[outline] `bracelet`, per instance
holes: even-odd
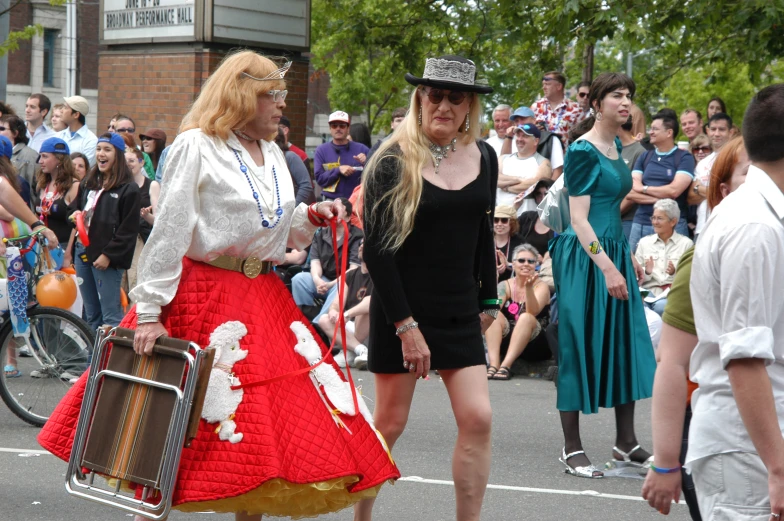
[[[589,244],[589,250],[592,254],[597,255],[603,252],[603,248],[602,247],[598,241],[594,241]]]
[[[659,474],[670,474],[679,472],[681,470],[681,466],[679,464],[677,467],[669,468],[665,468],[657,467],[652,464],[650,468],[655,472]]]
[[[36,221],[30,225],[30,229],[32,230],[37,227],[41,226],[45,227],[47,225],[40,220],[38,220]]]
[[[493,318],[493,319],[497,319],[499,313],[499,309],[486,309],[481,311],[483,313]]]
[[[420,326],[419,325],[416,321],[412,321],[397,328],[395,332],[396,335],[399,336],[404,333],[410,330],[416,329]]]
[[[142,313],[137,315],[137,325],[152,323],[156,323],[160,322],[160,315],[153,313]]]
[[[480,301],[480,305],[495,306],[500,306],[502,300],[498,299],[487,299],[485,300]]]

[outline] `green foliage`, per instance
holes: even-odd
[[[44,29],[42,25],[38,24],[34,25],[30,25],[19,31],[11,31],[5,42],[0,43],[0,56],[3,56],[11,52],[18,50],[20,42],[32,39],[34,36],[43,34]]]
[[[584,67],[583,52],[587,45],[595,45],[594,75],[606,71],[626,71],[626,53],[635,53],[633,76],[637,85],[637,102],[649,112],[666,105],[679,110],[693,104],[703,110],[706,100],[716,94],[726,99],[734,116],[740,118],[752,91],[783,76],[776,60],[784,55],[784,0],[637,0],[619,1],[597,0],[354,0],[312,0],[314,65],[331,76],[329,97],[333,107],[366,114],[374,130],[388,129],[389,115],[395,106],[406,105],[410,87],[403,79],[405,72],[421,73],[425,57],[453,53],[471,58],[496,92],[484,98],[488,114],[495,104],[528,105],[541,94],[541,74],[548,70],[564,70],[571,87],[580,81]]]

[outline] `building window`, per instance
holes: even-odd
[[[44,42],[43,59],[43,64],[44,68],[43,73],[43,85],[49,87],[54,87],[54,80],[55,76],[54,71],[55,58],[56,54],[55,52],[58,30],[45,29],[43,38]]]

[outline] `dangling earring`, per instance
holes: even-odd
[[[468,116],[466,116],[465,123],[465,132],[467,133],[469,129],[469,120]]]
[[[596,112],[595,117],[595,118],[597,121],[601,121],[603,118],[603,114],[600,112]]]
[[[418,124],[421,128],[422,122],[422,111],[421,106],[419,110],[418,120]]]

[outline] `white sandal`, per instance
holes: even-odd
[[[565,446],[562,450],[562,456],[559,460],[566,468],[565,473],[575,476],[592,479],[604,478],[604,474],[597,468],[594,465],[575,467],[570,466],[567,462],[571,457],[578,455],[585,454],[583,450],[573,452],[569,454],[565,454]]]
[[[605,468],[620,468],[629,467],[639,469],[650,469],[654,459],[652,455],[642,463],[638,462],[632,461],[630,457],[634,452],[641,449],[641,446],[638,444],[629,451],[628,453],[621,450],[616,446],[613,447],[613,451],[622,456],[622,460],[616,459],[614,454],[612,461],[607,464]]]

